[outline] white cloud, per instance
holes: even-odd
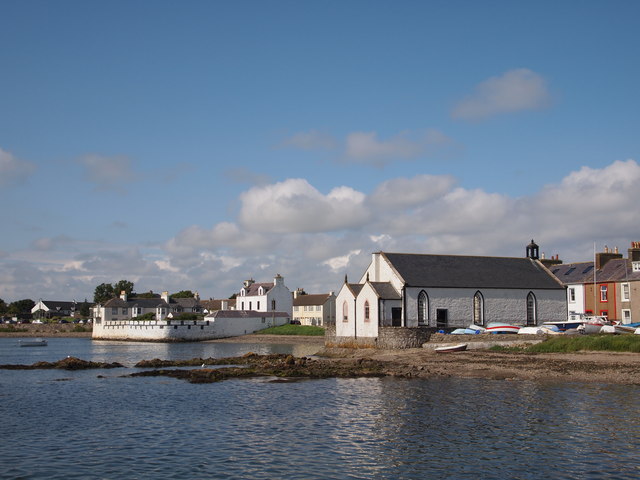
[[[325,196],[303,179],[289,179],[282,182],[262,187],[255,187],[241,195],[241,208],[238,222],[248,231],[277,233],[310,232],[324,232],[351,228],[366,223],[369,219],[369,214],[363,204],[365,195],[348,187],[337,187]]]
[[[29,176],[35,172],[35,165],[29,162],[17,158],[10,153],[0,149],[0,187],[6,187],[23,183]]]
[[[505,72],[502,76],[490,78],[478,85],[472,95],[458,103],[452,112],[452,118],[467,120],[476,120],[500,114],[528,110],[534,110],[546,107],[551,102],[545,79],[540,75],[528,69],[522,68]]]
[[[204,296],[225,297],[237,291],[243,279],[252,277],[260,281],[267,281],[280,272],[291,289],[301,287],[311,293],[339,289],[346,273],[352,281],[359,278],[373,251],[518,256],[524,256],[526,245],[533,237],[547,255],[560,254],[564,261],[587,260],[594,244],[624,247],[630,241],[638,241],[637,226],[640,222],[640,211],[636,207],[640,199],[640,165],[633,160],[615,162],[603,168],[583,167],[531,196],[515,198],[479,189],[461,188],[453,177],[424,175],[392,179],[382,183],[369,194],[344,186],[323,194],[305,180],[293,179],[247,190],[241,197],[242,207],[235,221],[221,222],[209,228],[193,225],[179,232],[161,248],[153,249],[132,245],[97,245],[66,238],[42,238],[21,252],[5,252],[0,259],[0,282],[3,286],[3,299],[14,300],[28,297],[58,299],[91,297],[97,284],[125,279],[135,282],[137,291],[198,290]]]
[[[88,181],[95,184],[97,191],[113,191],[122,192],[126,191],[125,186],[137,179],[137,175],[133,169],[131,159],[125,156],[103,156],[94,154],[90,154],[77,159],[77,163],[85,168],[85,176]]]

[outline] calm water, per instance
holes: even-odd
[[[279,383],[268,379],[227,381],[215,384],[195,385],[169,378],[119,378],[124,369],[74,372],[58,371],[0,371],[0,413],[2,420],[0,448],[0,478],[301,479],[413,479],[446,478],[529,479],[546,478],[587,479],[635,479],[640,477],[640,442],[639,387],[625,386],[494,381],[463,379],[404,380],[394,379],[334,379]],[[87,360],[118,361],[130,365],[143,358],[187,358],[275,351],[298,354],[307,347],[230,344],[116,344],[79,339],[52,339],[46,348],[17,348],[14,339],[0,339],[0,363],[31,363],[38,360],[56,360],[70,354]]]

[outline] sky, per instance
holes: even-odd
[[[637,20],[640,16],[638,1],[338,1],[70,1],[0,0],[0,299],[92,300],[96,285],[128,279],[138,292],[192,290],[204,298],[226,298],[240,289],[245,278],[267,283],[280,273],[291,290],[302,288],[309,293],[337,292],[346,278],[357,282],[375,251],[521,257],[532,238],[547,257],[558,255],[565,262],[590,260],[595,248],[618,247],[624,254],[632,241],[640,241],[640,106]]]

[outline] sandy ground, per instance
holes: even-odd
[[[425,348],[398,350],[354,349],[324,349],[324,337],[261,335],[256,334],[208,341],[222,343],[267,343],[316,344],[318,348],[317,358],[327,362],[342,362],[355,365],[365,360],[384,362],[387,375],[411,378],[450,377],[462,377],[504,380],[561,381],[589,382],[640,385],[640,354],[603,352],[584,352],[568,354],[538,354],[493,352],[485,350],[469,350],[462,352],[441,354]],[[70,332],[75,325],[15,325],[19,328],[28,328],[30,332],[0,333],[1,337],[90,337],[90,332]],[[436,337],[435,341],[443,340]]]

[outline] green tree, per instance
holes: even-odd
[[[183,290],[181,291],[170,295],[170,297],[175,298],[194,298],[195,294],[190,290]]]
[[[159,295],[155,294],[151,289],[149,292],[142,293],[138,294],[138,292],[132,295],[138,298],[155,298]]]
[[[30,299],[19,300],[11,303],[8,308],[8,313],[14,314],[31,313],[31,309],[35,306],[35,302]]]
[[[8,307],[4,300],[0,299],[0,314],[3,314],[7,312]]]
[[[114,289],[113,285],[106,283],[102,283],[95,288],[94,293],[94,303],[103,303],[115,296]]]
[[[134,287],[134,283],[127,280],[120,280],[119,282],[115,283],[113,287],[115,296],[116,295],[120,295],[121,291],[125,291],[128,296],[132,293]]]
[[[90,315],[90,305],[85,298],[84,302],[81,303],[79,307],[79,312],[82,317],[89,317]]]

